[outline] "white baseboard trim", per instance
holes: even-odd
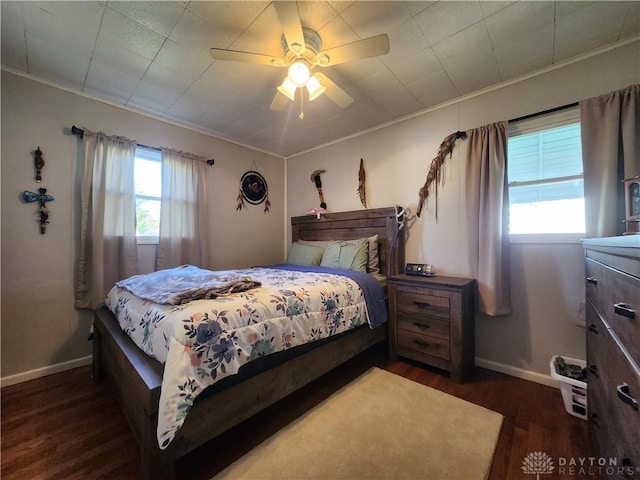
[[[92,364],[92,355],[69,361],[35,369],[29,371],[0,378],[0,387],[8,386],[47,376],[53,374],[58,373],[75,368]]]
[[[522,369],[513,366],[475,357],[475,365],[479,367],[484,368],[506,374],[518,378],[549,386],[556,388],[560,388],[559,382],[549,375],[547,375]]]
[[[16,384],[83,366],[92,364],[92,356],[87,356],[81,358],[49,366],[36,369],[21,373],[0,378],[0,387],[10,386]],[[549,375],[543,374],[522,369],[512,366],[476,357],[475,362],[476,366],[499,372],[518,378],[553,387],[559,388],[559,383]]]

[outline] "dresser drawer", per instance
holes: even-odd
[[[640,263],[637,257],[637,253],[633,253],[640,245],[640,241],[636,241],[639,237],[631,236],[624,239],[634,243],[635,243],[636,247],[635,249],[626,248],[618,254],[607,252],[599,251],[587,248],[585,252],[587,258],[593,259],[601,264],[609,266],[617,270],[625,272],[633,276],[640,278]]]
[[[596,309],[597,310],[602,313],[604,308],[604,295],[607,291],[607,273],[610,269],[608,267],[589,258],[586,259],[585,268],[586,278],[585,291],[586,297],[591,299]]]
[[[606,403],[608,400],[608,392],[605,387],[609,383],[610,369],[609,360],[613,350],[617,347],[609,333],[609,329],[603,324],[595,310],[590,300],[587,300],[586,309],[587,343],[587,374],[588,392],[598,390],[602,392],[600,396]],[[592,404],[588,403],[588,408]]]
[[[640,279],[604,265],[588,257],[585,264],[586,278],[586,296],[592,301],[595,308],[613,330],[636,363],[640,365]]]
[[[406,287],[398,289],[398,310],[401,312],[423,315],[448,320],[450,317],[450,300],[449,296],[441,296],[422,293]]]
[[[401,352],[406,349],[418,352],[446,360],[450,359],[449,341],[445,339],[424,335],[418,334],[408,331],[399,329],[397,333],[398,337],[398,351]]]
[[[399,312],[397,315],[398,329],[404,330],[421,335],[426,335],[442,339],[448,342],[450,337],[450,323],[447,321],[430,317]]]
[[[616,437],[616,455],[619,465],[629,466],[634,469],[640,466],[640,450],[637,443],[640,438],[640,378],[638,372],[626,358],[621,349],[614,349],[609,359],[610,377],[605,388],[609,390],[606,393],[609,399],[610,411],[612,420],[610,426],[611,434]],[[637,475],[629,478],[640,478],[640,469],[637,469]]]
[[[602,315],[636,363],[640,365],[640,279],[636,278],[614,270],[609,270],[607,280],[607,292],[604,297],[604,303]]]
[[[593,385],[589,384],[587,391],[587,400],[589,440],[593,449],[602,457],[613,458],[616,454],[614,449],[615,441],[611,436],[610,427],[608,419],[609,415],[607,412],[608,403],[604,398],[604,391],[602,387],[597,384]]]
[[[640,413],[635,402],[640,403],[640,380],[638,373],[626,357],[611,334],[611,330],[604,325],[589,300],[586,307],[587,319],[587,391],[588,399],[587,403],[590,435],[593,445],[602,457],[616,458],[619,465],[624,461],[635,467],[640,466],[640,460],[636,451],[636,439],[640,438]]]

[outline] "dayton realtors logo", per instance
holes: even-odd
[[[536,480],[540,480],[540,475],[549,475],[555,472],[561,476],[575,476],[581,478],[588,476],[593,476],[597,478],[602,478],[622,476],[633,476],[635,473],[640,472],[640,468],[636,468],[629,466],[619,464],[618,458],[592,457],[557,457],[557,469],[551,456],[544,452],[530,452],[524,459],[522,463],[522,469],[525,474],[536,475]]]
[[[551,474],[555,468],[552,460],[550,456],[543,452],[531,452],[524,458],[523,462],[522,469],[525,474],[536,474],[536,480],[540,480],[540,475],[544,475]]]

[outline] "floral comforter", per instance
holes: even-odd
[[[157,304],[137,297],[125,288],[116,285],[108,294],[105,304],[113,312],[121,327],[143,351],[165,364],[159,407],[157,437],[161,450],[167,447],[184,421],[196,397],[206,388],[222,378],[237,373],[241,366],[260,357],[344,332],[367,322],[373,327],[386,321],[383,290],[379,283],[368,274],[318,267],[303,267],[306,272],[288,265],[228,271],[234,275],[250,278],[262,285],[244,292],[208,300],[195,300],[182,305]]]

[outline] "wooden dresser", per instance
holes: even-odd
[[[458,382],[468,381],[474,365],[474,301],[475,279],[438,276],[428,277],[411,276],[402,274],[390,278],[388,286],[390,321],[390,355],[392,359],[400,355],[450,372],[452,379]]]
[[[617,462],[624,469],[614,478],[640,478],[640,246],[640,235],[583,240],[586,266],[587,384],[587,405],[591,441],[597,457]]]

